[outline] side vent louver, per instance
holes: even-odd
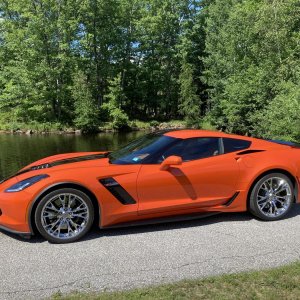
[[[244,155],[254,153],[263,152],[266,150],[258,150],[252,149],[254,150],[249,149],[251,150],[247,150],[236,153],[239,155]]]
[[[99,181],[115,198],[124,205],[136,204],[136,202],[130,194],[113,178],[111,177],[107,178],[101,179]]]

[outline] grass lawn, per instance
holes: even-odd
[[[87,294],[75,293],[68,295],[62,295],[56,294],[51,299],[68,299],[66,300],[85,299],[91,300],[99,299],[103,300],[126,299],[269,299],[300,299],[300,261],[293,264],[275,269],[253,272],[219,276],[199,280],[183,281],[173,284],[145,288],[121,292],[105,293],[93,293]]]

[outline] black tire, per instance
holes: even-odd
[[[35,212],[35,224],[40,234],[47,240],[52,243],[62,244],[65,243],[70,243],[81,239],[90,230],[94,220],[94,208],[91,200],[86,194],[78,190],[71,188],[63,188],[51,192],[48,194],[39,202]],[[53,231],[51,226],[56,223],[54,227],[55,231]],[[68,209],[66,202],[70,207]],[[74,232],[70,232],[72,228]],[[52,205],[56,208],[54,210]]]
[[[290,211],[293,205],[294,199],[294,187],[290,179],[285,175],[281,173],[269,173],[258,180],[251,190],[250,197],[249,209],[252,214],[260,219],[268,221],[273,221],[281,219],[285,217]],[[283,186],[286,190],[276,193],[276,190],[280,191],[280,187],[283,188]],[[286,193],[286,199],[290,200],[283,200],[284,195],[279,193]],[[278,213],[276,216],[275,204]],[[270,211],[275,213],[270,215]],[[271,188],[267,191],[268,186]],[[266,196],[267,200],[263,200]],[[276,187],[276,182],[277,184],[277,190]],[[281,184],[279,187],[278,183]]]

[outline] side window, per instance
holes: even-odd
[[[224,153],[228,153],[238,151],[249,148],[251,144],[251,142],[249,141],[237,139],[227,138],[223,138],[224,152]]]
[[[163,153],[162,158],[165,158],[169,156],[174,155],[182,157],[183,161],[187,161],[199,159],[214,156],[220,154],[219,149],[219,138],[192,138],[190,139],[184,139],[177,143],[172,147]]]

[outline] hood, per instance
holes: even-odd
[[[1,183],[11,178],[28,172],[33,171],[51,168],[57,166],[79,162],[94,160],[96,160],[106,158],[109,153],[109,152],[105,151],[107,152],[87,152],[69,153],[56,155],[44,158],[33,163],[25,167],[12,176],[2,181]]]
[[[1,181],[0,180],[0,184],[1,184],[17,176],[28,172],[45,169],[51,168],[57,166],[79,162],[102,159],[107,157],[107,155],[111,152],[105,151],[107,152],[85,152],[69,153],[56,155],[47,157],[39,160],[28,165],[20,170],[15,174]]]

